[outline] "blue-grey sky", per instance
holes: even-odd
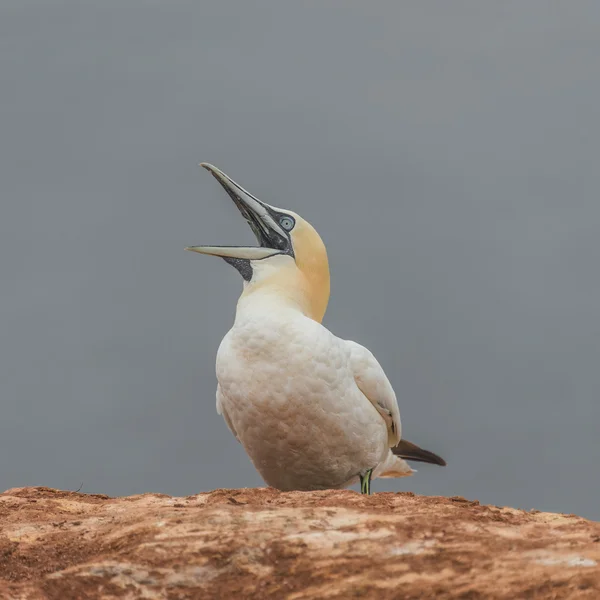
[[[415,2],[281,1],[4,0],[0,5],[0,284],[0,488],[40,485],[120,495],[149,491],[189,494],[217,487],[257,486],[263,483],[215,410],[214,360],[218,344],[232,322],[242,279],[224,261],[183,252],[187,244],[249,243],[254,238],[227,196],[198,162],[214,163],[263,200],[299,212],[317,227],[329,248],[333,291],[325,324],[339,336],[360,341],[375,353],[396,388],[406,437],[445,456],[448,468],[421,466],[413,479],[375,482],[376,489],[465,496],[487,503],[578,513],[599,520],[600,470],[600,167],[600,4],[596,1]]]

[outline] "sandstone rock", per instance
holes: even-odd
[[[367,498],[350,491],[280,493],[271,489],[218,490],[184,498],[153,494],[119,498],[59,491],[47,488],[18,488],[0,494],[0,598],[29,600],[85,598],[210,599],[342,599],[355,598],[402,599],[431,598],[442,599],[600,598],[600,525],[575,516],[486,506],[460,498],[419,497],[408,493],[380,493]]]

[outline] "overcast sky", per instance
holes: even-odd
[[[0,328],[0,488],[40,485],[119,495],[153,491],[180,495],[217,488],[264,485],[215,409],[214,361],[218,344],[232,323],[242,278],[221,260],[184,252],[185,245],[252,243],[253,235],[216,181],[196,164],[211,161],[264,201],[299,212],[317,228],[329,248],[333,291],[325,323],[336,334],[369,346],[388,373],[399,399],[405,437],[446,457],[448,468],[421,466],[413,479],[377,481],[374,489],[463,496],[492,504],[577,513],[600,520],[600,68],[600,2],[535,1],[315,2],[104,0],[3,0],[0,4]]]

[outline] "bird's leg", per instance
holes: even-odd
[[[364,474],[360,474],[361,494],[371,495],[371,481],[373,469],[368,469]]]

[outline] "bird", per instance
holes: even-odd
[[[330,296],[330,273],[326,247],[315,228],[295,212],[270,205],[251,194],[218,168],[208,163],[201,163],[216,179],[229,196],[256,236],[258,246],[188,246],[185,250],[220,257],[237,270],[243,279],[243,289],[237,303],[234,323],[219,345],[216,357],[216,408],[266,484],[281,491],[304,491],[345,488],[360,483],[360,493],[370,495],[372,479],[410,476],[414,472],[406,460],[446,466],[441,457],[402,438],[400,413],[394,389],[380,364],[370,350],[355,342],[337,337],[322,324]]]

